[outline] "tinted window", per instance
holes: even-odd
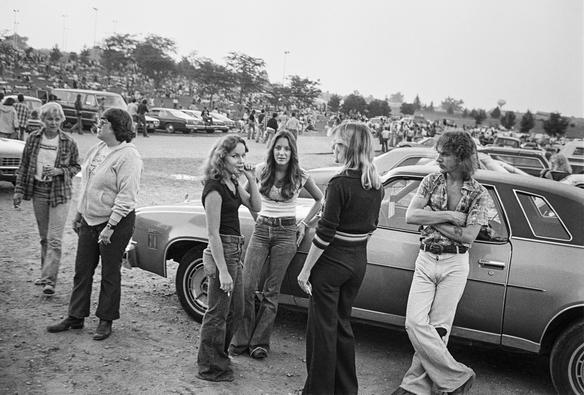
[[[539,196],[520,192],[516,192],[519,201],[524,214],[528,222],[534,236],[559,240],[570,240],[571,236],[563,224],[557,213],[547,200]]]
[[[540,169],[546,168],[539,159],[530,157],[515,156],[511,155],[499,154],[490,154],[494,158],[503,161],[516,167],[524,167]]]

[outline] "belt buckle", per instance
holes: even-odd
[[[444,251],[444,246],[440,244],[430,244],[429,247],[429,251],[434,254],[439,255],[443,253]]]

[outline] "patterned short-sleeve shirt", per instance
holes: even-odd
[[[461,190],[461,198],[455,210],[467,214],[466,226],[473,225],[488,225],[488,202],[489,196],[487,190],[478,182],[471,178],[463,183]],[[419,186],[415,197],[427,200],[427,205],[434,211],[448,211],[446,178],[442,172],[436,172],[428,175],[423,179]],[[440,233],[430,225],[423,225],[421,232],[421,240],[427,242],[430,240],[434,243],[445,245],[469,246],[469,244],[461,243],[450,239]]]

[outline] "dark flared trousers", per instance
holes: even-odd
[[[111,243],[107,245],[98,244],[99,235],[108,222],[90,227],[83,219],[80,226],[75,268],[74,282],[69,307],[69,315],[78,318],[88,317],[90,313],[90,304],[94,272],[101,258],[102,273],[101,284],[96,316],[103,320],[114,320],[119,319],[120,315],[119,311],[121,295],[121,263],[125,249],[133,233],[136,213],[132,211],[118,223],[110,239]]]
[[[357,243],[342,242],[335,239],[329,246],[315,265],[311,273],[312,294],[309,307],[306,342],[307,379],[302,393],[320,395],[326,394],[349,395],[358,393],[358,385],[355,364],[355,352],[354,337],[350,321],[352,307],[364,277],[367,262],[366,241]]]

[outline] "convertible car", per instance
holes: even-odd
[[[522,351],[548,355],[551,377],[559,394],[584,393],[584,254],[584,190],[549,180],[479,169],[475,178],[486,187],[490,195],[489,210],[490,224],[481,230],[470,251],[470,270],[468,283],[456,314],[452,335],[470,343],[481,342]],[[379,225],[369,241],[367,273],[352,312],[353,319],[376,325],[404,327],[406,305],[416,257],[420,246],[418,226],[405,223],[405,212],[422,178],[437,167],[419,166],[406,166],[393,169],[382,177],[385,193],[379,215]],[[205,215],[200,202],[167,206],[143,207],[138,209],[134,235],[127,251],[128,260],[131,265],[162,276],[167,276],[167,260],[179,262],[176,278],[176,290],[181,304],[186,312],[197,320],[201,319],[207,307],[207,283],[202,262],[202,253],[207,244]],[[296,278],[309,250],[314,231],[309,230],[289,268],[282,286],[281,304],[306,309],[308,296],[299,289]],[[248,240],[255,224],[247,208],[240,211],[242,232]],[[299,198],[298,217],[304,216],[312,204],[311,200]]]

